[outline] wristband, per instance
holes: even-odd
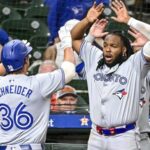
[[[85,37],[85,41],[92,43],[94,42],[95,38],[93,35],[89,34]]]

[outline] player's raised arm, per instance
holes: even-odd
[[[88,34],[85,38],[86,41],[93,43],[96,37],[97,38],[102,38],[108,34],[108,32],[104,32],[106,25],[107,27],[108,21],[105,19],[100,19],[102,20],[97,19],[93,25],[92,25]]]
[[[114,0],[116,1],[112,1],[112,6],[111,7],[114,12],[115,12],[116,16],[117,17],[113,16],[111,17],[112,19],[118,22],[122,23],[126,23],[127,24],[130,18],[131,18],[128,13],[128,11],[124,3],[120,0]]]
[[[148,42],[148,38],[145,36],[140,32],[134,28],[130,28],[130,30],[128,32],[131,36],[135,38],[134,42],[130,44],[132,45],[130,46],[137,47],[141,47],[141,48]]]
[[[103,6],[103,4],[96,5],[96,3],[94,3],[92,7],[89,10],[86,17],[77,24],[71,31],[72,38],[73,42],[73,49],[76,50],[77,53],[79,53],[80,49],[80,47],[82,40],[84,34],[86,30],[91,24],[95,22],[97,18],[101,15],[104,9]]]
[[[134,18],[130,16],[129,17],[128,11],[124,3],[120,0],[116,0],[112,2],[112,7],[111,7],[114,12],[115,12],[116,16],[110,17],[114,20],[121,23],[125,23],[139,31],[143,34],[149,39],[150,39],[150,25],[141,21],[137,20]]]
[[[61,67],[64,71],[65,75],[65,83],[67,83],[72,80],[75,75],[75,60],[74,53],[72,47],[72,40],[71,35],[69,30],[67,30],[65,26],[64,26],[60,28],[59,33],[59,37],[61,41],[61,46],[63,50],[64,48],[64,60],[61,66]]]
[[[129,31],[128,30],[129,34],[133,36],[135,39],[135,40],[131,45],[135,47],[143,47],[143,53],[146,60],[150,62],[150,43],[149,39],[137,30],[133,28],[132,27]]]

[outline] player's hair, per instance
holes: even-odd
[[[132,47],[130,43],[130,41],[125,35],[124,36],[122,32],[118,31],[111,31],[111,33],[110,31],[108,35],[115,35],[119,37],[120,37],[121,40],[123,44],[126,48],[127,49],[126,56],[122,56],[121,60],[119,61],[119,65],[120,65],[130,57],[134,52]],[[98,64],[96,70],[101,67],[103,67],[103,66],[105,63],[105,61],[103,57],[102,59],[98,61]]]

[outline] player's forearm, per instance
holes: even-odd
[[[134,28],[139,31],[143,34],[150,40],[150,25],[141,21],[137,20],[136,19],[131,17],[128,22],[128,25]]]
[[[69,48],[65,48],[64,53],[64,61],[68,61],[74,64],[75,64],[75,58],[73,50],[71,47],[67,47]]]
[[[89,22],[87,18],[85,18],[79,22],[71,31],[71,35],[73,40],[81,40],[83,38],[84,34],[87,29],[87,28],[93,23]]]
[[[85,41],[92,43],[94,42],[95,38],[94,36],[89,33],[88,34],[85,38]]]
[[[64,54],[64,60],[61,66],[61,67],[64,71],[65,77],[65,83],[67,83],[71,81],[74,77],[76,73],[75,72],[75,59],[73,49],[71,47],[67,47],[66,49],[65,47]]]

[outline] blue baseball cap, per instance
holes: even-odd
[[[3,29],[0,28],[0,44],[3,45],[9,41],[9,36],[7,32]]]

